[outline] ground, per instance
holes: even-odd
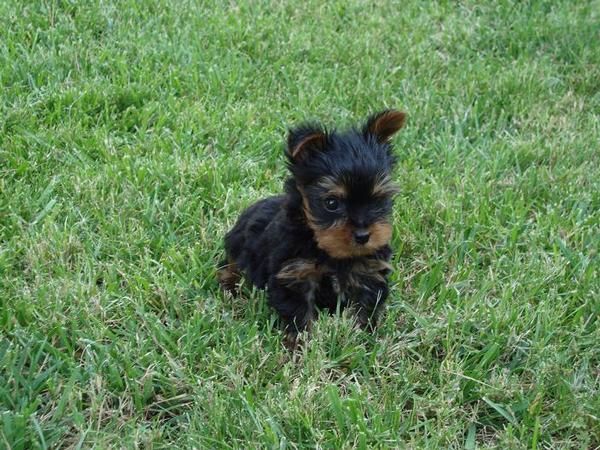
[[[16,449],[57,448],[468,448],[588,449],[600,447],[600,255],[600,5],[599,1],[323,2],[199,2],[171,0],[92,2],[5,0],[0,5],[0,447]],[[263,294],[245,285],[243,297],[232,299],[220,294],[214,274],[224,235],[245,205],[280,190],[286,174],[281,150],[287,126],[305,119],[320,119],[331,127],[351,124],[384,107],[400,108],[410,115],[405,130],[394,139],[399,162],[395,177],[401,187],[394,212],[392,295],[382,325],[373,336],[354,328],[350,317],[320,317],[305,348],[292,356],[285,348]]]

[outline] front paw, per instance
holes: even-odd
[[[298,348],[299,342],[299,336],[297,332],[293,331],[286,331],[284,336],[283,343],[284,346],[288,351],[293,352]]]
[[[356,316],[356,322],[359,328],[368,332],[373,333],[377,326],[378,319],[377,315],[377,311],[372,311],[368,312],[360,308]]]

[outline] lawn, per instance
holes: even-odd
[[[199,2],[170,0],[97,2],[3,0],[0,4],[0,449],[77,448],[413,448],[600,449],[600,1],[322,2]],[[259,198],[280,191],[286,175],[282,147],[288,125],[315,118],[331,127],[357,124],[369,114],[387,106],[407,111],[407,126],[394,140],[399,162],[395,176],[401,187],[394,209],[392,294],[380,327],[373,335],[355,329],[350,316],[320,316],[306,346],[292,355],[285,347],[263,293],[245,285],[243,296],[233,299],[219,293],[214,269],[222,254],[222,238],[243,208]]]

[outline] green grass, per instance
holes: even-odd
[[[340,2],[181,2],[174,0],[94,2],[4,0],[0,10],[0,448],[459,448],[588,449],[600,447],[600,1]],[[222,252],[222,236],[247,204],[279,190],[286,175],[281,152],[286,126],[303,119],[321,119],[331,126],[355,123],[382,107],[398,107],[409,112],[408,127],[395,139],[399,161],[396,177],[402,187],[394,213],[392,293],[385,318],[374,336],[355,330],[349,317],[320,317],[307,347],[291,358],[261,293],[247,289],[243,298],[228,299],[218,291],[214,267]]]

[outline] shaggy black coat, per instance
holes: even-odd
[[[277,311],[288,334],[292,336],[310,326],[317,309],[333,310],[354,307],[360,326],[372,328],[389,293],[387,278],[391,268],[388,262],[393,254],[390,247],[392,199],[396,189],[391,177],[395,160],[389,138],[404,125],[405,113],[388,110],[371,117],[362,129],[353,129],[344,133],[328,132],[313,123],[290,130],[286,151],[291,177],[286,181],[284,194],[263,199],[246,209],[225,238],[226,261],[220,267],[219,278],[224,288],[234,292],[241,273],[256,287],[267,289],[269,305]]]

